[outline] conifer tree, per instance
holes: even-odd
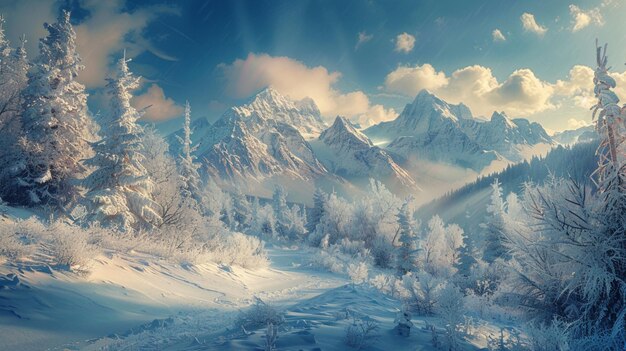
[[[139,86],[139,77],[134,77],[128,68],[128,61],[125,56],[118,61],[114,77],[107,79],[107,92],[110,97],[110,116],[103,118],[102,127],[103,139],[93,144],[96,155],[86,163],[98,168],[86,180],[86,184],[90,190],[86,196],[92,208],[91,219],[108,226],[114,226],[127,230],[156,225],[161,221],[157,210],[158,206],[153,199],[152,192],[154,185],[143,164],[142,144],[143,128],[136,123],[142,114],[130,105],[131,91]]]
[[[28,85],[23,94],[23,106],[22,123],[23,135],[20,141],[24,166],[18,180],[25,197],[24,202],[30,204],[40,204],[63,205],[76,197],[79,191],[77,179],[84,175],[87,169],[80,162],[92,154],[89,142],[94,140],[93,121],[88,117],[86,88],[75,80],[83,67],[80,63],[81,59],[76,51],[76,35],[70,21],[70,13],[63,10],[56,24],[45,24],[48,35],[39,42],[40,55],[35,62],[35,69],[28,74]]]
[[[197,204],[202,203],[200,192],[201,184],[199,172],[200,165],[195,162],[196,158],[193,153],[198,147],[192,146],[191,136],[192,134],[191,125],[191,110],[188,100],[185,106],[185,112],[183,130],[183,137],[177,136],[178,139],[181,144],[181,153],[178,158],[179,170],[182,188],[181,191],[184,198],[193,200]]]
[[[416,236],[414,230],[414,225],[408,205],[408,202],[405,202],[400,209],[397,215],[397,219],[399,227],[399,241],[401,244],[398,251],[397,260],[397,266],[398,274],[402,276],[409,272],[415,271],[415,265],[417,261],[417,252],[418,250],[416,242]]]
[[[308,215],[307,229],[309,233],[313,233],[316,227],[323,215],[324,211],[325,205],[328,199],[328,195],[319,188],[317,188],[313,196],[313,209],[312,207],[309,217]]]
[[[505,203],[503,199],[501,183],[496,178],[491,186],[492,191],[491,192],[490,202],[487,208],[488,215],[487,221],[483,226],[485,229],[485,248],[483,254],[483,259],[489,263],[493,262],[498,258],[507,258],[507,251],[503,244],[503,240],[505,227],[504,217],[505,211]]]

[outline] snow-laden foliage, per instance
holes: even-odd
[[[445,224],[439,216],[434,216],[428,223],[428,227],[423,236],[418,254],[418,262],[420,268],[433,275],[441,277],[449,277],[456,273],[456,266],[459,260],[459,250],[463,244],[463,231],[457,224]]]
[[[503,198],[501,183],[496,178],[491,187],[491,191],[490,202],[487,208],[488,217],[486,222],[483,226],[485,230],[483,258],[486,262],[490,263],[494,262],[497,258],[506,258],[507,256],[506,250],[502,243],[503,239],[503,232],[505,228],[504,216],[506,203]]]
[[[133,76],[128,67],[126,58],[122,57],[117,62],[115,75],[108,79],[107,92],[110,97],[110,114],[101,120],[103,139],[93,144],[95,156],[88,160],[86,164],[98,168],[84,181],[89,191],[86,196],[90,205],[90,219],[105,226],[116,226],[126,230],[158,225],[163,222],[153,197],[154,183],[144,165],[145,157],[142,152],[143,148],[143,128],[136,123],[142,114],[130,105],[131,91],[139,86],[139,78]]]
[[[75,80],[82,69],[81,60],[76,50],[76,35],[70,21],[70,13],[64,10],[59,17],[57,23],[44,25],[49,34],[40,40],[39,47],[40,54],[35,62],[34,69],[28,73],[28,87],[23,91],[22,134],[20,142],[22,156],[18,181],[22,195],[21,202],[25,204],[41,204],[64,205],[78,196],[79,190],[76,180],[85,174],[86,169],[80,161],[92,155],[89,141],[94,140],[94,126],[87,109],[87,96],[84,86]]]
[[[197,205],[202,202],[201,199],[201,182],[199,172],[200,165],[195,162],[197,157],[192,154],[196,151],[197,146],[193,146],[191,138],[192,133],[191,124],[191,110],[188,100],[185,105],[185,109],[183,131],[183,137],[177,136],[177,138],[181,145],[181,152],[177,159],[178,163],[180,182],[180,190],[184,198],[192,199]]]
[[[265,302],[256,296],[253,303],[249,308],[240,312],[238,317],[235,322],[235,326],[239,329],[241,329],[245,332],[253,330],[271,324],[275,327],[279,326],[284,323],[284,315],[275,307]]]
[[[401,276],[409,272],[415,271],[416,267],[418,251],[416,237],[414,231],[415,223],[409,210],[409,206],[408,202],[405,202],[400,209],[397,216],[399,225],[398,241],[400,244],[397,257],[397,269],[400,276]]]
[[[25,44],[26,40],[22,37],[20,46],[14,49],[10,45],[4,34],[4,18],[0,17],[0,151],[0,185],[0,196],[12,202],[19,198],[15,176],[21,167],[20,160],[20,151],[18,143],[21,132],[21,115],[22,91],[26,87],[28,70],[30,66],[26,55]]]

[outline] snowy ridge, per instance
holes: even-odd
[[[413,190],[418,189],[416,182],[408,173],[392,159],[386,151],[374,145],[364,134],[359,131],[344,117],[337,117],[332,126],[321,134],[318,142],[313,144],[316,152],[322,160],[328,169],[341,176],[348,178],[371,178],[380,179],[395,189],[401,188]]]
[[[269,87],[253,98],[249,104],[230,108],[222,117],[207,129],[200,141],[200,159],[205,160],[210,174],[221,179],[231,180],[262,179],[276,175],[285,175],[293,179],[310,180],[326,174],[326,170],[314,155],[310,146],[302,136],[296,125],[292,126],[288,121],[303,121],[307,123],[315,120],[315,116],[299,113],[295,104]],[[307,111],[318,111],[311,101],[303,104]],[[302,128],[311,131],[312,124]]]
[[[370,127],[363,132],[374,140],[386,142],[389,151],[408,160],[419,159],[450,163],[479,171],[496,161],[518,162],[532,155],[546,152],[554,143],[539,123],[531,123],[524,119],[510,119],[503,113],[494,113],[488,122],[474,117],[468,107],[462,104],[455,105],[448,103],[423,89],[416,97],[412,103],[407,105],[397,119]]]

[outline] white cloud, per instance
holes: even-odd
[[[569,8],[572,19],[572,32],[576,32],[592,24],[600,26],[604,25],[604,20],[599,8],[595,8],[585,11],[572,3]]]
[[[568,129],[572,130],[577,129],[591,125],[592,124],[586,121],[580,120],[579,120],[572,118],[570,120],[569,118],[567,125],[568,125]]]
[[[521,69],[514,72],[503,82],[499,83],[489,68],[477,65],[465,67],[457,70],[447,77],[444,72],[438,72],[429,64],[413,67],[415,68],[400,67],[387,75],[385,82],[385,89],[391,92],[414,96],[420,89],[428,89],[445,99],[454,103],[464,102],[478,115],[489,116],[495,110],[504,110],[513,115],[524,115],[546,110],[554,107],[550,101],[554,89],[551,85],[538,79],[530,69]]]
[[[77,35],[77,50],[83,59],[85,70],[79,74],[78,80],[89,88],[102,87],[105,83],[105,79],[108,73],[110,64],[114,61],[112,55],[119,54],[121,50],[126,49],[128,57],[133,57],[144,51],[149,51],[163,59],[173,60],[173,58],[159,51],[146,39],[142,36],[142,32],[149,23],[163,13],[176,13],[175,9],[162,6],[155,6],[140,8],[131,13],[124,10],[124,1],[120,0],[103,1],[97,0],[82,0],[80,6],[89,10],[91,14],[87,19],[75,27]]]
[[[369,35],[365,32],[359,32],[358,34],[358,38],[357,42],[355,46],[355,50],[356,50],[363,44],[369,41],[373,38],[373,35]]]
[[[424,64],[424,65],[412,67],[402,66],[393,71],[386,76],[384,85],[387,91],[393,93],[399,93],[413,96],[423,89],[434,91],[448,84],[448,80],[444,72],[437,72],[433,66],[429,64]]]
[[[532,32],[540,36],[542,36],[546,33],[548,29],[545,27],[537,23],[533,14],[527,13],[523,13],[520,18],[524,29],[527,31]]]
[[[362,128],[365,128],[378,123],[395,119],[399,114],[392,108],[386,109],[383,105],[377,104],[370,107],[366,113],[357,116],[352,119],[360,124]]]
[[[395,51],[400,52],[407,53],[413,50],[415,43],[416,40],[414,36],[409,34],[405,32],[405,33],[400,34],[396,37],[395,42]]]
[[[238,59],[230,64],[222,64],[218,67],[223,70],[226,86],[226,93],[232,97],[239,98],[247,97],[264,88],[271,85],[280,92],[294,99],[301,99],[305,97],[310,97],[316,102],[323,116],[333,118],[337,115],[352,117],[367,113],[370,107],[369,97],[361,91],[355,91],[344,93],[333,87],[342,75],[338,72],[329,72],[324,66],[309,67],[299,61],[286,57],[275,57],[264,54],[256,54],[250,53],[246,59]]]
[[[131,101],[132,106],[139,110],[149,106],[142,118],[143,120],[156,121],[154,122],[162,121],[176,117],[181,116],[183,112],[183,108],[175,103],[172,99],[166,97],[162,88],[155,84],[152,84],[145,93],[134,97]]]
[[[500,29],[495,28],[492,32],[492,38],[494,42],[502,42],[506,41],[506,37],[504,35],[500,30]]]

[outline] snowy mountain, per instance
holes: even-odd
[[[503,113],[494,113],[489,121],[475,118],[467,106],[460,104],[456,105],[448,103],[423,89],[411,104],[407,105],[397,119],[372,126],[363,132],[373,140],[385,144],[387,149],[392,153],[410,161],[422,159],[453,164],[479,171],[496,161],[518,162],[538,154],[544,153],[552,147],[554,142],[540,125],[523,119],[510,119]]]
[[[477,170],[482,169],[500,157],[497,153],[485,149],[465,132],[461,120],[472,120],[471,111],[464,105],[451,105],[424,90],[418,94],[413,102],[407,105],[397,119],[372,126],[363,132],[373,140],[388,143],[386,147],[392,153],[400,156],[406,160],[421,159],[427,159],[433,161],[450,163]]]
[[[219,179],[234,180],[254,179],[258,180],[275,175],[285,175],[294,179],[309,180],[328,173],[315,156],[310,146],[296,128],[282,121],[271,118],[270,111],[271,102],[276,100],[275,91],[265,91],[253,99],[252,104],[231,108],[217,121],[212,125],[202,137],[199,151],[200,159],[206,161],[209,173]],[[275,106],[277,110],[277,116],[282,119],[286,116],[280,113],[284,106]],[[259,113],[254,109],[259,106],[263,109]]]
[[[553,139],[560,144],[565,145],[572,145],[581,142],[587,142],[598,138],[598,135],[593,125],[583,127],[573,130],[568,130],[560,132],[554,134]]]
[[[384,182],[393,189],[405,189],[416,190],[417,186],[414,179],[390,157],[388,153],[382,149],[373,145],[369,138],[359,131],[345,117],[337,117],[331,127],[322,132],[318,140],[310,142],[316,153],[327,169],[340,176],[350,180],[358,179],[365,180],[372,178],[378,179]]]
[[[308,98],[298,101],[294,101],[282,95],[272,87],[268,87],[260,92],[252,98],[244,105],[233,108],[240,116],[253,119],[256,118],[263,120],[273,120],[290,125],[297,129],[302,135],[318,135],[321,131],[327,127],[326,123],[322,120],[320,112],[317,106],[313,100]]]

